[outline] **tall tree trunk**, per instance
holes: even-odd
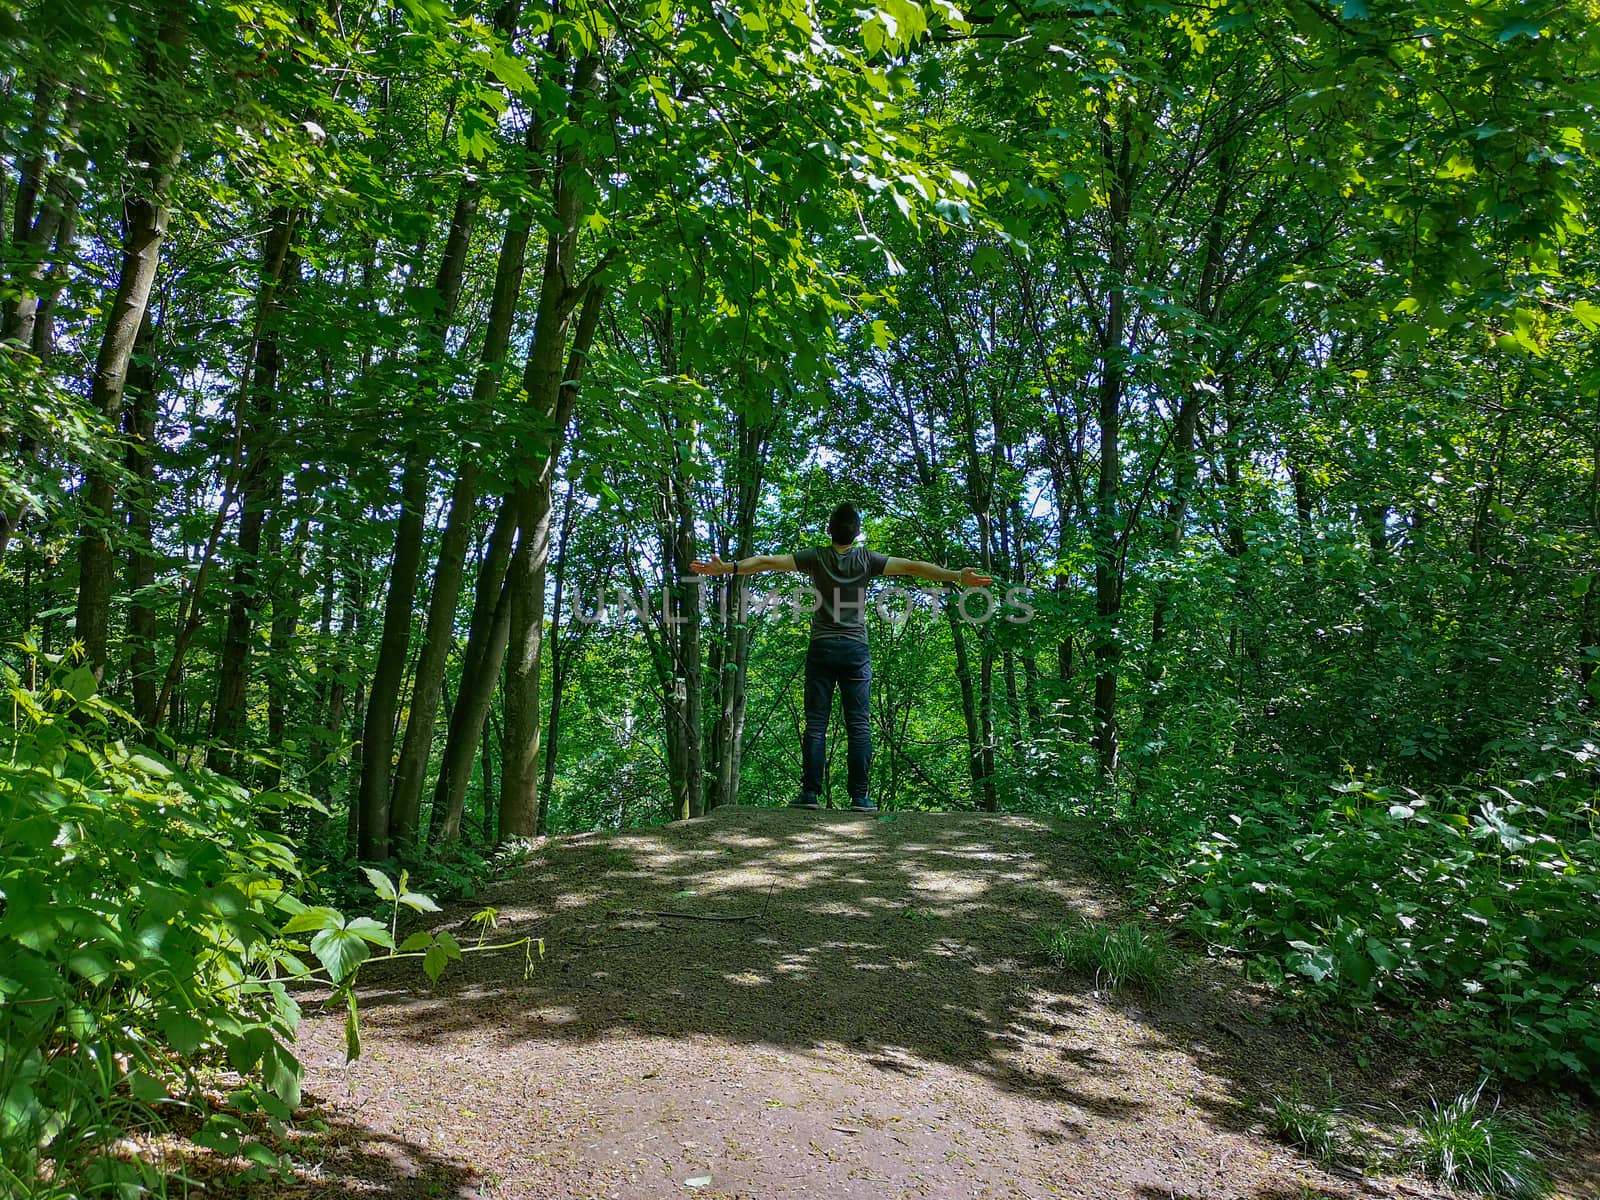
[[[296,223],[294,211],[282,206],[274,210],[262,249],[263,269],[257,304],[262,315],[260,337],[256,340],[254,370],[245,369],[238,402],[247,408],[243,476],[240,483],[241,510],[225,633],[219,660],[217,691],[212,716],[210,766],[226,775],[234,772],[237,764],[236,749],[244,739],[254,625],[262,601],[261,548],[268,515],[283,487],[282,466],[272,447],[279,419],[276,411],[281,358],[279,338],[283,296],[298,273],[298,260],[290,244]]]
[[[1600,573],[1591,557],[1587,586],[1580,602],[1577,654],[1577,675],[1583,691],[1581,703],[1586,711],[1593,713],[1600,709],[1600,683],[1597,679],[1597,670],[1600,666]],[[1592,435],[1590,447],[1591,466],[1587,500],[1588,513],[1591,531],[1600,547],[1600,429]]]
[[[361,859],[384,859],[390,855],[391,776],[395,730],[408,655],[418,579],[420,575],[432,457],[429,438],[418,429],[408,434],[398,495],[400,511],[390,560],[391,572],[384,609],[377,664],[372,678],[363,732],[362,772],[359,791],[358,854]],[[482,184],[475,175],[460,185],[445,245],[429,296],[419,359],[423,385],[431,390],[436,372],[442,371],[445,338],[454,320],[463,284],[471,233],[481,199]]]
[[[962,713],[966,738],[968,766],[974,803],[988,812],[996,807],[992,775],[985,770],[983,725],[965,628],[953,604],[947,604],[945,610],[955,654],[955,669],[962,702]]]
[[[722,805],[738,805],[746,715],[750,633],[747,608],[748,591],[744,576],[729,576],[717,593],[716,616],[718,636],[710,666],[711,702],[715,715],[710,746],[715,757],[706,802],[707,811]],[[755,514],[762,486],[765,449],[777,417],[757,422],[741,409],[736,421],[737,449],[733,466],[735,475],[732,559],[737,560],[754,554]],[[726,544],[720,549],[725,553],[731,549]]]
[[[545,735],[543,770],[540,792],[537,833],[543,835],[548,832],[549,799],[553,788],[557,769],[561,714],[569,664],[569,653],[561,634],[560,624],[569,566],[567,553],[576,510],[576,472],[570,470],[555,553],[555,581],[550,630],[552,679],[550,704]],[[577,637],[582,638],[586,627],[579,624]]]
[[[1114,134],[1109,125],[1102,125],[1102,150],[1111,183],[1109,206],[1109,293],[1100,341],[1096,420],[1099,445],[1093,536],[1095,559],[1094,579],[1097,625],[1093,649],[1096,671],[1094,693],[1094,741],[1101,776],[1110,778],[1118,766],[1117,694],[1121,657],[1119,629],[1122,599],[1122,542],[1128,531],[1123,530],[1120,511],[1122,410],[1126,365],[1127,302],[1125,273],[1127,266],[1127,224],[1131,207],[1132,167],[1130,139],[1126,129]]]
[[[1173,467],[1173,488],[1162,513],[1161,545],[1175,565],[1181,548],[1188,507],[1196,476],[1195,446],[1200,408],[1200,392],[1192,389],[1184,398],[1177,413],[1172,441]],[[1172,604],[1172,584],[1161,578],[1155,585],[1152,606],[1149,655],[1145,670],[1146,682],[1152,690],[1150,708],[1160,711],[1155,693],[1166,670],[1162,656]]]
[[[309,519],[302,514],[280,557],[280,570],[272,591],[272,621],[269,634],[269,660],[271,667],[266,679],[269,759],[271,764],[262,775],[263,787],[279,788],[295,672],[291,668],[305,581],[305,563],[309,533]],[[281,493],[276,502],[281,514],[285,508]],[[296,486],[297,500],[304,495],[303,487]]]
[[[698,817],[704,814],[704,794],[701,655],[700,642],[701,592],[698,578],[691,573],[689,565],[695,557],[695,510],[682,456],[675,454],[664,484],[671,526],[667,526],[663,557],[666,574],[663,597],[664,639],[672,674],[664,695],[669,769],[674,812],[679,820]]]
[[[151,513],[154,467],[152,455],[159,400],[156,368],[154,363],[155,325],[148,307],[130,362],[123,431],[126,438],[125,464],[130,482],[125,499],[128,558],[125,577],[129,594],[128,627],[129,663],[135,720],[148,729],[152,726],[158,689],[155,643],[157,634],[156,607],[146,591],[154,582],[156,569]]]
[[[466,452],[459,462],[438,556],[426,628],[393,789],[390,831],[394,852],[405,857],[415,853],[424,781],[433,743],[438,706],[450,650],[455,644],[455,619],[476,506],[479,469],[475,450]],[[499,391],[525,268],[532,216],[527,206],[521,206],[509,221],[501,243],[479,368],[474,383],[471,405],[474,412],[489,408]]]
[[[138,165],[124,200],[124,234],[116,289],[98,351],[90,383],[89,406],[109,424],[119,423],[132,349],[148,305],[169,218],[167,200],[183,147],[169,124],[151,114],[137,117],[129,148],[129,162]],[[115,483],[111,473],[93,466],[86,472],[82,522],[78,546],[79,580],[74,632],[85,648],[86,661],[100,678],[106,665],[115,561],[111,540]],[[186,40],[187,5],[170,1],[161,7],[159,34],[141,54],[141,72],[152,89],[168,86],[181,74],[181,50]]]
[[[535,836],[539,807],[541,712],[540,688],[544,638],[545,588],[553,476],[599,317],[603,295],[600,284],[591,282],[582,294],[582,309],[573,339],[572,364],[562,376],[562,354],[576,296],[566,286],[576,241],[577,199],[574,195],[568,233],[549,238],[539,314],[524,376],[525,391],[551,438],[528,483],[519,488],[516,501],[520,537],[503,585],[510,595],[505,691],[505,724],[502,753],[499,836]]]
[[[324,546],[320,555],[323,574],[317,635],[316,673],[313,704],[314,710],[308,740],[311,751],[306,786],[311,795],[327,807],[327,775],[324,769],[338,743],[337,733],[338,721],[332,710],[334,679],[330,667],[333,624],[339,588],[339,571],[333,555]],[[310,819],[309,843],[316,848],[326,847],[330,821],[327,812],[317,812]]]
[[[449,721],[445,747],[433,798],[428,842],[435,848],[454,844],[459,839],[462,814],[481,735],[497,683],[509,633],[509,599],[504,593],[503,584],[516,536],[516,507],[511,497],[503,501],[487,543],[476,580],[474,610],[463,660],[459,693]]]

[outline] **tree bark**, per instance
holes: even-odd
[[[710,659],[711,705],[715,714],[711,742],[714,758],[705,805],[707,811],[739,802],[746,711],[750,633],[747,610],[748,591],[744,576],[730,576],[717,594],[716,619],[719,634]],[[762,486],[765,449],[777,417],[756,421],[742,410],[735,422],[736,449],[732,559],[737,560],[754,554],[755,514]]]
[[[1131,206],[1132,168],[1130,140],[1126,129],[1115,136],[1108,125],[1102,127],[1102,151],[1111,181],[1109,204],[1108,296],[1099,352],[1099,382],[1095,417],[1099,443],[1093,534],[1095,558],[1094,581],[1097,624],[1093,649],[1096,671],[1094,693],[1094,740],[1100,774],[1107,779],[1115,773],[1118,763],[1117,695],[1121,658],[1119,627],[1122,602],[1122,545],[1124,534],[1120,512],[1122,407],[1126,366],[1127,297],[1125,281],[1127,224]]]
[[[516,503],[520,537],[503,585],[509,594],[509,607],[499,837],[535,836],[537,830],[540,776],[539,745],[542,731],[540,687],[544,639],[545,589],[553,476],[600,314],[603,291],[594,281],[581,293],[582,307],[573,339],[572,364],[562,376],[562,357],[574,303],[579,298],[566,285],[576,244],[577,196],[573,196],[563,234],[549,237],[538,320],[524,375],[525,392],[549,431],[549,443],[534,466],[532,479],[517,490]]]
[[[156,562],[152,538],[151,489],[154,474],[153,445],[159,403],[157,371],[152,358],[156,339],[154,322],[148,308],[132,353],[125,405],[124,434],[126,439],[125,464],[131,483],[124,499],[128,552],[125,581],[130,595],[128,615],[129,666],[135,719],[148,730],[153,724],[158,687],[155,642],[157,633],[155,604],[142,592],[155,582]]]
[[[570,473],[555,553],[555,583],[550,627],[552,680],[550,707],[546,724],[542,780],[540,790],[537,833],[542,836],[548,832],[549,799],[554,785],[558,761],[560,723],[566,681],[570,663],[568,649],[561,633],[561,617],[568,573],[568,549],[576,508],[575,498],[576,476]],[[576,639],[582,639],[587,627],[579,625]]]
[[[466,794],[509,637],[509,600],[502,589],[516,534],[516,508],[511,497],[503,501],[486,546],[475,585],[475,601],[467,645],[464,652],[459,693],[449,721],[445,748],[433,798],[429,842],[435,849],[459,841]]]
[[[407,857],[415,852],[424,781],[433,744],[438,706],[450,650],[455,644],[455,620],[476,507],[479,470],[475,451],[468,450],[459,462],[438,556],[423,645],[419,658],[391,803],[391,834],[395,853]],[[497,263],[490,309],[471,402],[474,413],[488,409],[500,389],[525,267],[532,220],[531,210],[524,204],[513,214],[504,233]],[[537,152],[537,134],[529,133],[529,154]]]
[[[358,856],[369,861],[390,856],[391,776],[395,730],[406,666],[423,548],[425,517],[432,457],[426,437],[415,432],[408,437],[398,496],[400,511],[391,557],[391,574],[384,609],[377,664],[372,678],[363,731],[362,771],[359,791]],[[441,369],[446,335],[453,322],[464,281],[468,246],[481,198],[482,184],[473,176],[460,185],[445,245],[429,295],[419,358],[423,385],[431,389],[432,373]]]
[[[261,316],[261,333],[256,343],[254,370],[246,369],[237,403],[248,408],[244,447],[245,465],[240,485],[241,509],[225,632],[219,659],[217,690],[213,707],[209,764],[220,773],[233,774],[238,764],[236,749],[244,739],[254,625],[262,602],[261,545],[269,511],[282,494],[283,472],[272,445],[278,424],[277,397],[281,361],[280,332],[283,293],[290,289],[299,268],[291,243],[297,221],[294,212],[285,206],[274,210],[262,249],[263,271],[257,303]]]
[[[158,118],[137,117],[129,148],[129,161],[140,165],[124,200],[124,231],[117,285],[91,377],[89,406],[109,424],[119,423],[133,346],[146,312],[170,215],[167,200],[182,151],[181,141]],[[106,470],[91,467],[85,476],[83,514],[78,546],[79,582],[75,621],[76,638],[83,643],[86,661],[99,679],[106,667],[115,561],[111,542],[115,481]],[[162,86],[181,72],[181,50],[186,40],[187,5],[170,2],[162,6],[159,33],[141,54],[141,71],[152,86]]]

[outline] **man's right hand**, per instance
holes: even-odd
[[[700,560],[692,561],[690,565],[690,570],[699,575],[724,575],[736,573],[736,564],[725,563],[715,551],[709,562]]]
[[[977,567],[969,566],[961,569],[957,582],[964,587],[987,587],[993,583],[993,577],[981,573]]]

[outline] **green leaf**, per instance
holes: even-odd
[[[444,947],[437,943],[428,947],[424,957],[423,969],[430,982],[436,983],[442,975],[448,964],[450,958]]]
[[[240,1035],[226,1040],[226,1051],[229,1065],[242,1074],[251,1072],[274,1042],[270,1031],[260,1026],[251,1026]]]
[[[370,943],[392,949],[394,945],[392,937],[388,929],[372,918],[359,917],[350,921],[346,927],[347,931],[358,934],[361,938]]]
[[[455,937],[449,931],[439,931],[436,936],[436,943],[443,948],[450,959],[455,960],[460,960],[462,956],[462,951]]]
[[[431,898],[424,894],[408,891],[398,897],[400,903],[416,911],[423,912],[440,912],[440,908]]]
[[[1593,331],[1600,327],[1600,304],[1586,300],[1577,300],[1571,306],[1571,314],[1587,329]]]
[[[171,1012],[159,1019],[158,1025],[171,1047],[179,1053],[186,1055],[194,1053],[206,1039],[210,1031],[207,1025],[192,1015],[180,1012]]]
[[[1401,965],[1401,959],[1386,945],[1377,939],[1368,937],[1366,941],[1366,948],[1376,964],[1383,969],[1392,971]]]
[[[398,897],[398,892],[394,883],[385,873],[378,869],[370,866],[362,869],[379,898],[385,901],[394,902]]]
[[[1365,990],[1370,984],[1375,975],[1376,969],[1374,961],[1367,955],[1359,951],[1350,951],[1342,956],[1340,962],[1340,972],[1343,978],[1358,989]]]
[[[98,683],[91,668],[79,666],[62,680],[61,689],[78,701],[84,701],[93,696],[98,689]]]
[[[343,929],[325,929],[314,937],[309,947],[336,983],[341,982],[364,961],[369,957],[371,952],[367,943],[359,933]]]
[[[292,1109],[298,1107],[301,1101],[301,1090],[304,1074],[304,1069],[298,1058],[285,1047],[275,1042],[264,1054],[262,1062],[262,1079],[270,1091]]]
[[[344,918],[339,912],[329,907],[319,906],[308,908],[292,917],[282,928],[285,935],[329,929],[341,929],[344,924]]]
[[[345,989],[347,1012],[345,1026],[347,1064],[354,1061],[361,1056],[361,1044],[357,1003],[353,991]]]
[[[97,986],[109,978],[114,972],[113,962],[102,952],[93,948],[84,948],[75,952],[67,958],[65,964],[68,969],[81,976],[91,984]]]
[[[413,953],[431,946],[434,941],[433,935],[427,931],[419,931],[406,938],[398,948],[398,953]]]

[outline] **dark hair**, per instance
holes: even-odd
[[[841,503],[834,510],[828,522],[827,532],[835,545],[852,545],[861,532],[861,519],[854,506],[848,503]]]

